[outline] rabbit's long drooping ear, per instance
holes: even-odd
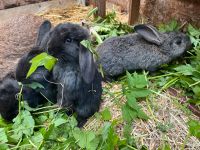
[[[40,46],[43,38],[44,38],[45,34],[50,31],[51,27],[51,22],[47,20],[45,20],[40,26],[38,32],[36,43],[36,46]]]
[[[79,64],[81,73],[83,78],[85,82],[89,84],[90,83],[93,81],[95,74],[96,67],[94,62],[93,55],[89,50],[90,49],[88,49],[82,45],[81,46],[81,47],[79,51]]]
[[[153,43],[157,45],[161,45],[163,43],[163,39],[160,34],[156,29],[156,28],[150,25],[140,24],[135,26],[134,25],[134,29],[136,32],[137,33],[143,37],[146,41]]]

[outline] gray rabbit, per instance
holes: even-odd
[[[100,58],[99,61],[102,65],[105,75],[112,77],[117,76],[123,74],[126,70],[131,71],[137,70],[139,69],[151,71],[155,71],[160,65],[168,63],[174,59],[180,56],[187,50],[191,47],[191,42],[189,38],[186,34],[179,32],[174,32],[162,33],[156,30],[156,28],[150,25],[139,24],[134,27],[135,33],[123,36],[110,38],[104,41],[97,49]]]

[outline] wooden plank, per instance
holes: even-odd
[[[78,4],[81,4],[85,6],[89,6],[89,0],[78,0]]]
[[[131,25],[132,25],[138,21],[139,15],[140,1],[141,0],[129,0],[129,17],[128,24]]]
[[[92,4],[93,2],[93,7],[96,8],[97,6],[98,10],[97,13],[94,14],[95,17],[99,16],[103,18],[105,18],[106,14],[106,0],[93,0]]]
[[[85,0],[85,5],[87,6],[91,5],[91,0]]]

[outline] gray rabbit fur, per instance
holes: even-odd
[[[141,24],[134,26],[135,33],[117,37],[113,37],[106,40],[96,49],[98,53],[100,58],[98,62],[101,64],[105,73],[108,77],[113,77],[118,76],[122,74],[127,70],[132,71],[140,69],[150,71],[154,71],[163,64],[166,64],[180,56],[187,50],[191,47],[191,43],[189,38],[186,34],[179,32],[174,32],[162,33],[156,30],[156,28],[150,25]]]

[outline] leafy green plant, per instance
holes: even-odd
[[[150,91],[146,88],[148,84],[148,82],[144,74],[143,75],[139,75],[136,73],[133,74],[133,76],[128,72],[127,71],[126,76],[127,78],[123,88],[124,94],[125,95],[127,100],[125,104],[122,108],[122,115],[125,121],[129,122],[129,123],[135,119],[138,118],[146,120],[148,119],[148,116],[142,111],[141,106],[138,105],[136,98],[143,98],[147,97],[150,93]]]
[[[96,138],[96,136],[94,132],[90,131],[81,131],[80,129],[76,128],[73,132],[74,139],[75,138],[78,142],[78,146],[79,144],[80,148],[84,149],[85,148],[89,150],[92,150],[97,149],[99,142],[98,138]]]
[[[158,31],[164,32],[177,31],[178,31],[179,27],[179,25],[177,21],[175,20],[173,20],[167,24],[160,24],[158,28],[160,30]]]
[[[200,122],[196,120],[190,120],[188,123],[189,127],[189,131],[191,135],[196,137],[200,139]]]
[[[108,121],[112,119],[112,115],[108,108],[105,108],[101,113],[101,115],[103,119],[103,120]]]
[[[122,24],[121,22],[116,19],[116,14],[113,10],[113,12],[107,14],[105,18],[106,19],[96,18],[94,19],[96,20],[92,20],[93,22],[91,26],[91,30],[94,36],[99,38],[97,38],[97,40],[98,44],[99,44],[103,41],[109,37],[119,36],[120,35],[124,35],[128,33],[133,32],[133,28],[126,24]],[[102,39],[100,40],[98,40],[98,39]]]
[[[36,56],[30,61],[31,65],[31,66],[27,74],[26,78],[29,78],[27,77],[31,76],[32,72],[33,74],[39,66],[44,66],[47,70],[51,71],[57,60],[57,59],[52,56],[47,54],[47,53],[44,52]]]
[[[198,50],[197,49],[199,48],[200,44],[200,30],[195,28],[190,24],[188,27],[188,32],[190,36],[191,41],[194,45],[194,49]]]

